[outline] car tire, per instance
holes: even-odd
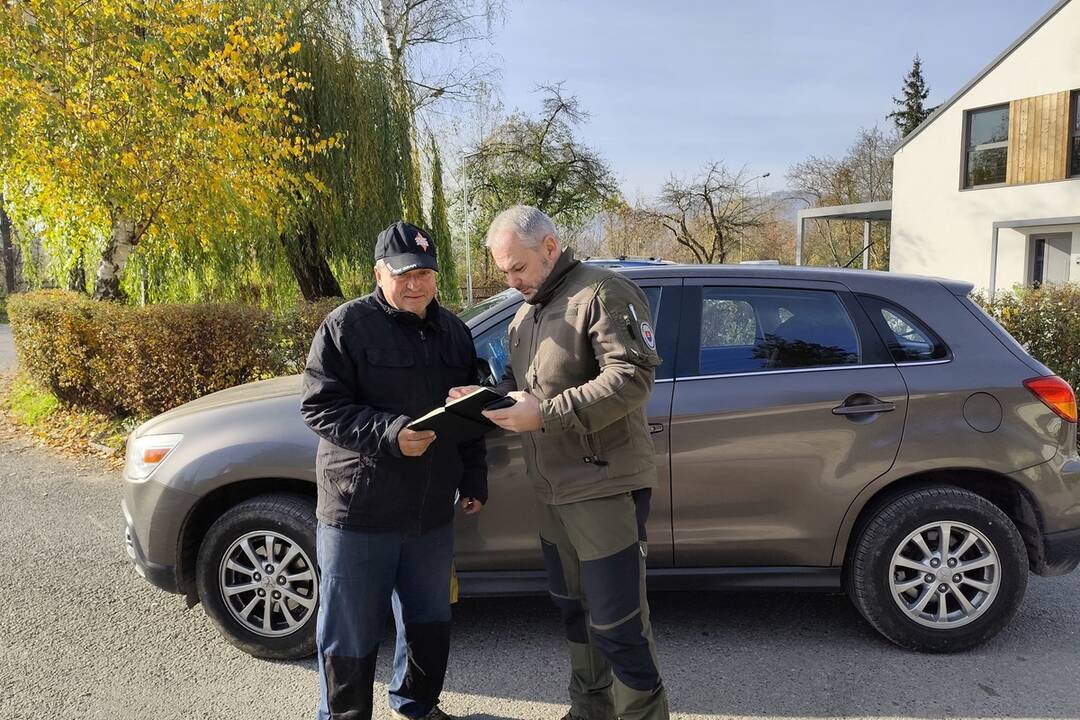
[[[847,593],[864,618],[885,637],[903,648],[925,652],[942,653],[966,650],[989,640],[1008,624],[1023,598],[1027,583],[1028,563],[1025,545],[1013,522],[998,507],[975,493],[956,487],[940,486],[919,489],[895,498],[875,513],[859,534],[850,553],[846,577]],[[946,537],[948,550],[943,561],[941,546]]]
[[[302,496],[280,494],[256,497],[240,503],[226,512],[211,525],[200,546],[196,563],[196,586],[200,600],[207,614],[229,642],[245,652],[260,658],[288,660],[310,657],[316,650],[315,634],[318,594],[315,509],[312,501]]]

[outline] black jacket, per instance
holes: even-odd
[[[344,304],[330,313],[314,337],[304,374],[301,411],[306,424],[320,436],[316,467],[318,488],[317,519],[338,528],[361,530],[395,530],[419,535],[453,520],[455,492],[487,502],[486,452],[483,439],[455,445],[438,438],[421,457],[403,457],[397,442],[398,433],[410,420],[442,405],[451,387],[478,383],[476,355],[470,332],[461,320],[432,301],[423,320],[411,313],[393,309],[379,291]]]

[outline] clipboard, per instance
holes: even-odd
[[[514,403],[513,399],[502,395],[487,387],[481,387],[471,393],[452,401],[443,407],[437,408],[410,422],[406,427],[413,430],[423,431],[430,430],[436,433],[436,442],[443,440],[458,443],[479,438],[497,426],[484,417],[481,412],[494,406],[507,407]]]

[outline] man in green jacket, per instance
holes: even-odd
[[[667,699],[658,668],[649,617],[645,577],[645,523],[657,477],[645,410],[659,363],[648,302],[640,288],[616,272],[583,264],[561,247],[552,219],[534,207],[515,206],[497,215],[488,232],[487,245],[497,266],[526,299],[509,326],[510,362],[498,387],[517,401],[511,408],[484,413],[499,426],[522,435],[527,471],[541,502],[541,542],[551,594],[563,617],[571,655],[570,712],[563,720],[656,720],[669,718]],[[453,388],[449,397],[458,397],[472,388]]]

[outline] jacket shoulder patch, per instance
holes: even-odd
[[[638,286],[620,276],[606,278],[598,287],[596,296],[604,313],[610,318],[612,328],[618,339],[625,348],[628,360],[642,367],[657,367],[661,362],[656,347],[655,331],[651,326],[651,311],[645,296]]]

